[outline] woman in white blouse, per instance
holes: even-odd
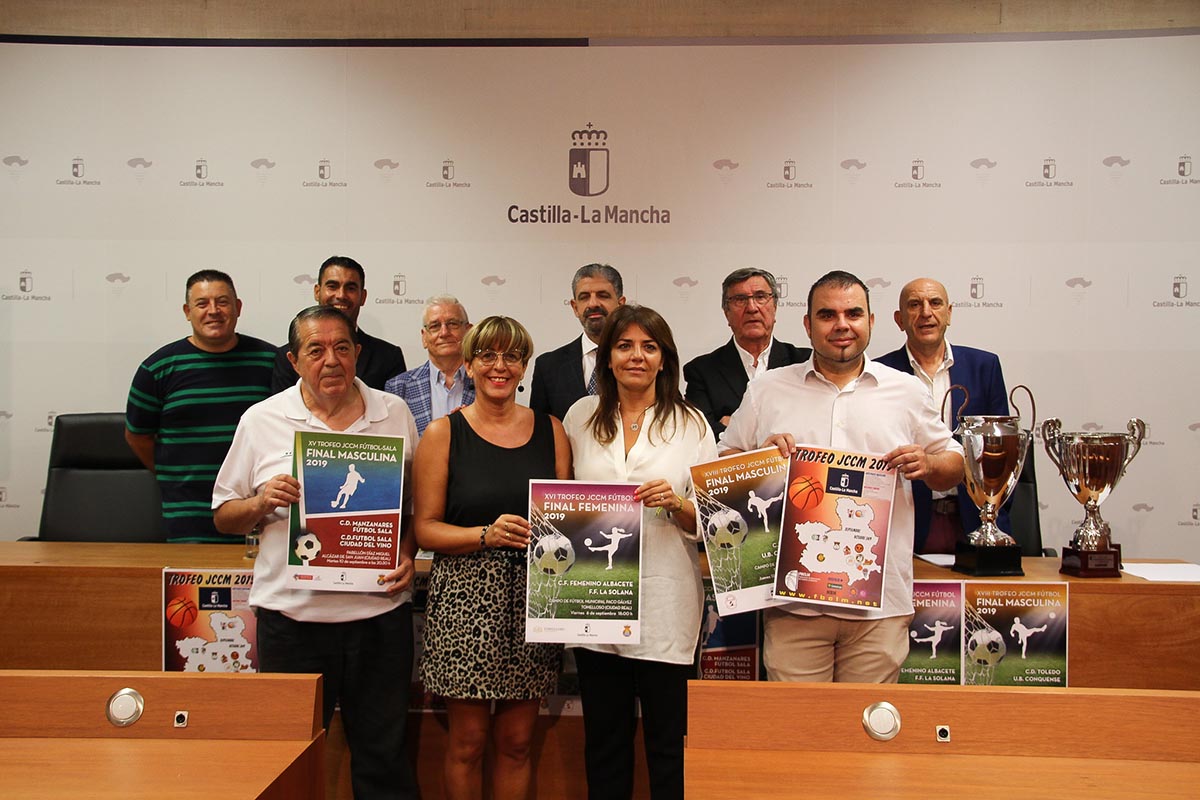
[[[683,798],[683,741],[686,730],[687,679],[695,676],[694,660],[703,602],[697,545],[696,510],[692,497],[689,467],[718,457],[714,439],[702,414],[682,397],[680,390],[680,362],[670,328],[658,313],[643,306],[624,305],[610,315],[599,342],[596,366],[598,395],[583,398],[570,408],[563,422],[572,448],[575,479],[583,481],[627,481],[641,483],[636,493],[644,508],[641,583],[641,644],[631,645],[584,645],[574,650],[579,675],[586,737],[585,756],[590,800],[632,797],[636,700],[640,699],[652,797]]]

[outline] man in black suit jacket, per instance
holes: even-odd
[[[562,418],[573,403],[590,393],[588,384],[595,366],[596,348],[605,322],[609,314],[625,302],[621,274],[611,266],[602,264],[588,264],[578,269],[572,280],[571,308],[582,325],[584,334],[566,345],[543,354],[536,359],[531,391],[530,408]]]
[[[687,363],[683,371],[686,382],[686,398],[704,413],[715,436],[719,439],[730,417],[740,404],[750,377],[771,369],[808,360],[812,350],[772,339],[778,299],[777,281],[770,272],[755,268],[743,268],[730,273],[722,283],[722,308],[733,335],[726,344]]]
[[[365,272],[358,262],[347,256],[332,256],[322,263],[313,293],[316,304],[337,307],[351,322],[355,329],[357,342],[361,349],[356,362],[356,375],[372,388],[382,390],[387,380],[407,370],[401,348],[388,342],[366,334],[357,324],[359,313],[366,300]],[[298,382],[298,376],[287,357],[290,347],[286,344],[277,349],[272,381],[272,393],[278,393]]]
[[[917,278],[901,289],[898,309],[894,315],[895,322],[906,335],[906,345],[879,358],[878,362],[920,378],[931,390],[935,406],[941,409],[946,391],[953,385],[964,386],[969,393],[969,401],[962,416],[1009,415],[1009,404],[1000,363],[996,354],[962,345],[951,346],[945,339],[953,309],[945,288],[940,282],[927,278]],[[939,492],[937,498],[922,481],[913,481],[912,488],[915,512],[914,553],[953,553],[956,541],[966,541],[966,534],[980,527],[980,517],[963,484],[948,492]],[[958,409],[964,398],[956,391],[947,404],[947,424],[953,432],[958,426]],[[1002,530],[1011,531],[1008,510],[1012,498],[1000,511],[997,521]]]

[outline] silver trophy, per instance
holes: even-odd
[[[1111,493],[1138,452],[1145,435],[1145,422],[1132,417],[1127,424],[1127,433],[1101,432],[1063,432],[1061,420],[1051,417],[1043,423],[1042,432],[1047,453],[1058,468],[1068,488],[1085,509],[1085,519],[1075,531],[1069,546],[1064,549],[1062,572],[1083,577],[1119,577],[1120,547],[1112,542],[1110,526],[1101,517],[1099,506]]]
[[[968,495],[980,511],[981,528],[967,533],[970,548],[960,548],[956,555],[955,570],[977,575],[1022,575],[1020,546],[1012,536],[999,528],[995,521],[999,511],[1014,489],[1021,473],[1032,436],[1032,423],[1029,429],[1022,429],[1020,414],[1008,416],[992,415],[962,416],[971,396],[965,387],[955,385],[943,400],[943,413],[946,399],[955,388],[961,389],[966,396],[957,414],[958,424],[955,435],[959,436],[964,450],[964,482]],[[1019,388],[1028,395],[1033,416],[1036,422],[1036,408],[1031,391],[1025,385],[1017,385],[1010,394],[1010,403],[1016,410],[1015,394]]]

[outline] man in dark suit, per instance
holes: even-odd
[[[361,349],[356,364],[356,376],[372,388],[382,390],[386,381],[406,370],[404,355],[399,347],[362,331],[357,322],[360,311],[366,301],[365,274],[362,266],[352,258],[344,256],[332,256],[322,263],[313,292],[316,304],[336,307],[349,319],[356,329],[356,338]],[[272,380],[272,393],[278,393],[298,382],[298,376],[287,357],[290,348],[286,345],[277,349]]]
[[[604,324],[610,313],[625,302],[621,274],[609,265],[593,263],[579,268],[572,279],[571,307],[583,328],[583,335],[560,348],[545,353],[536,359],[529,408],[547,413],[561,419],[573,403],[586,395],[595,393],[594,374],[597,347]]]
[[[455,297],[446,295],[432,297],[426,302],[421,333],[422,343],[429,355],[429,359],[419,367],[387,380],[384,390],[403,398],[413,414],[419,437],[432,420],[445,416],[458,408],[472,403],[475,395],[474,383],[466,373],[462,349],[462,342],[471,325],[464,307]]]
[[[742,268],[730,273],[723,281],[721,306],[733,335],[726,344],[687,363],[683,371],[686,382],[686,398],[704,413],[715,436],[719,439],[733,413],[739,406],[749,380],[767,370],[808,360],[812,350],[773,339],[778,297],[777,281],[769,271],[755,268]]]
[[[953,385],[962,385],[969,393],[969,401],[963,412],[964,416],[1010,414],[1007,395],[999,359],[994,353],[946,342],[946,331],[951,322],[952,308],[946,289],[940,282],[927,278],[918,278],[903,286],[894,320],[907,337],[906,345],[877,359],[881,363],[920,378],[931,391],[935,405],[941,409],[946,391]],[[922,481],[912,481],[915,509],[914,553],[954,553],[956,541],[966,541],[966,533],[980,527],[979,512],[961,483],[954,491],[933,493]],[[958,428],[958,409],[964,398],[956,391],[946,403],[946,422],[952,431]],[[1007,505],[1001,509],[998,523],[1003,530],[1010,531]]]

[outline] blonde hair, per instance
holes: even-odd
[[[517,351],[522,354],[522,364],[527,365],[533,353],[533,344],[531,336],[525,327],[516,320],[505,316],[489,316],[473,326],[463,339],[462,350],[464,364],[472,361],[477,351],[490,350],[498,352]]]

